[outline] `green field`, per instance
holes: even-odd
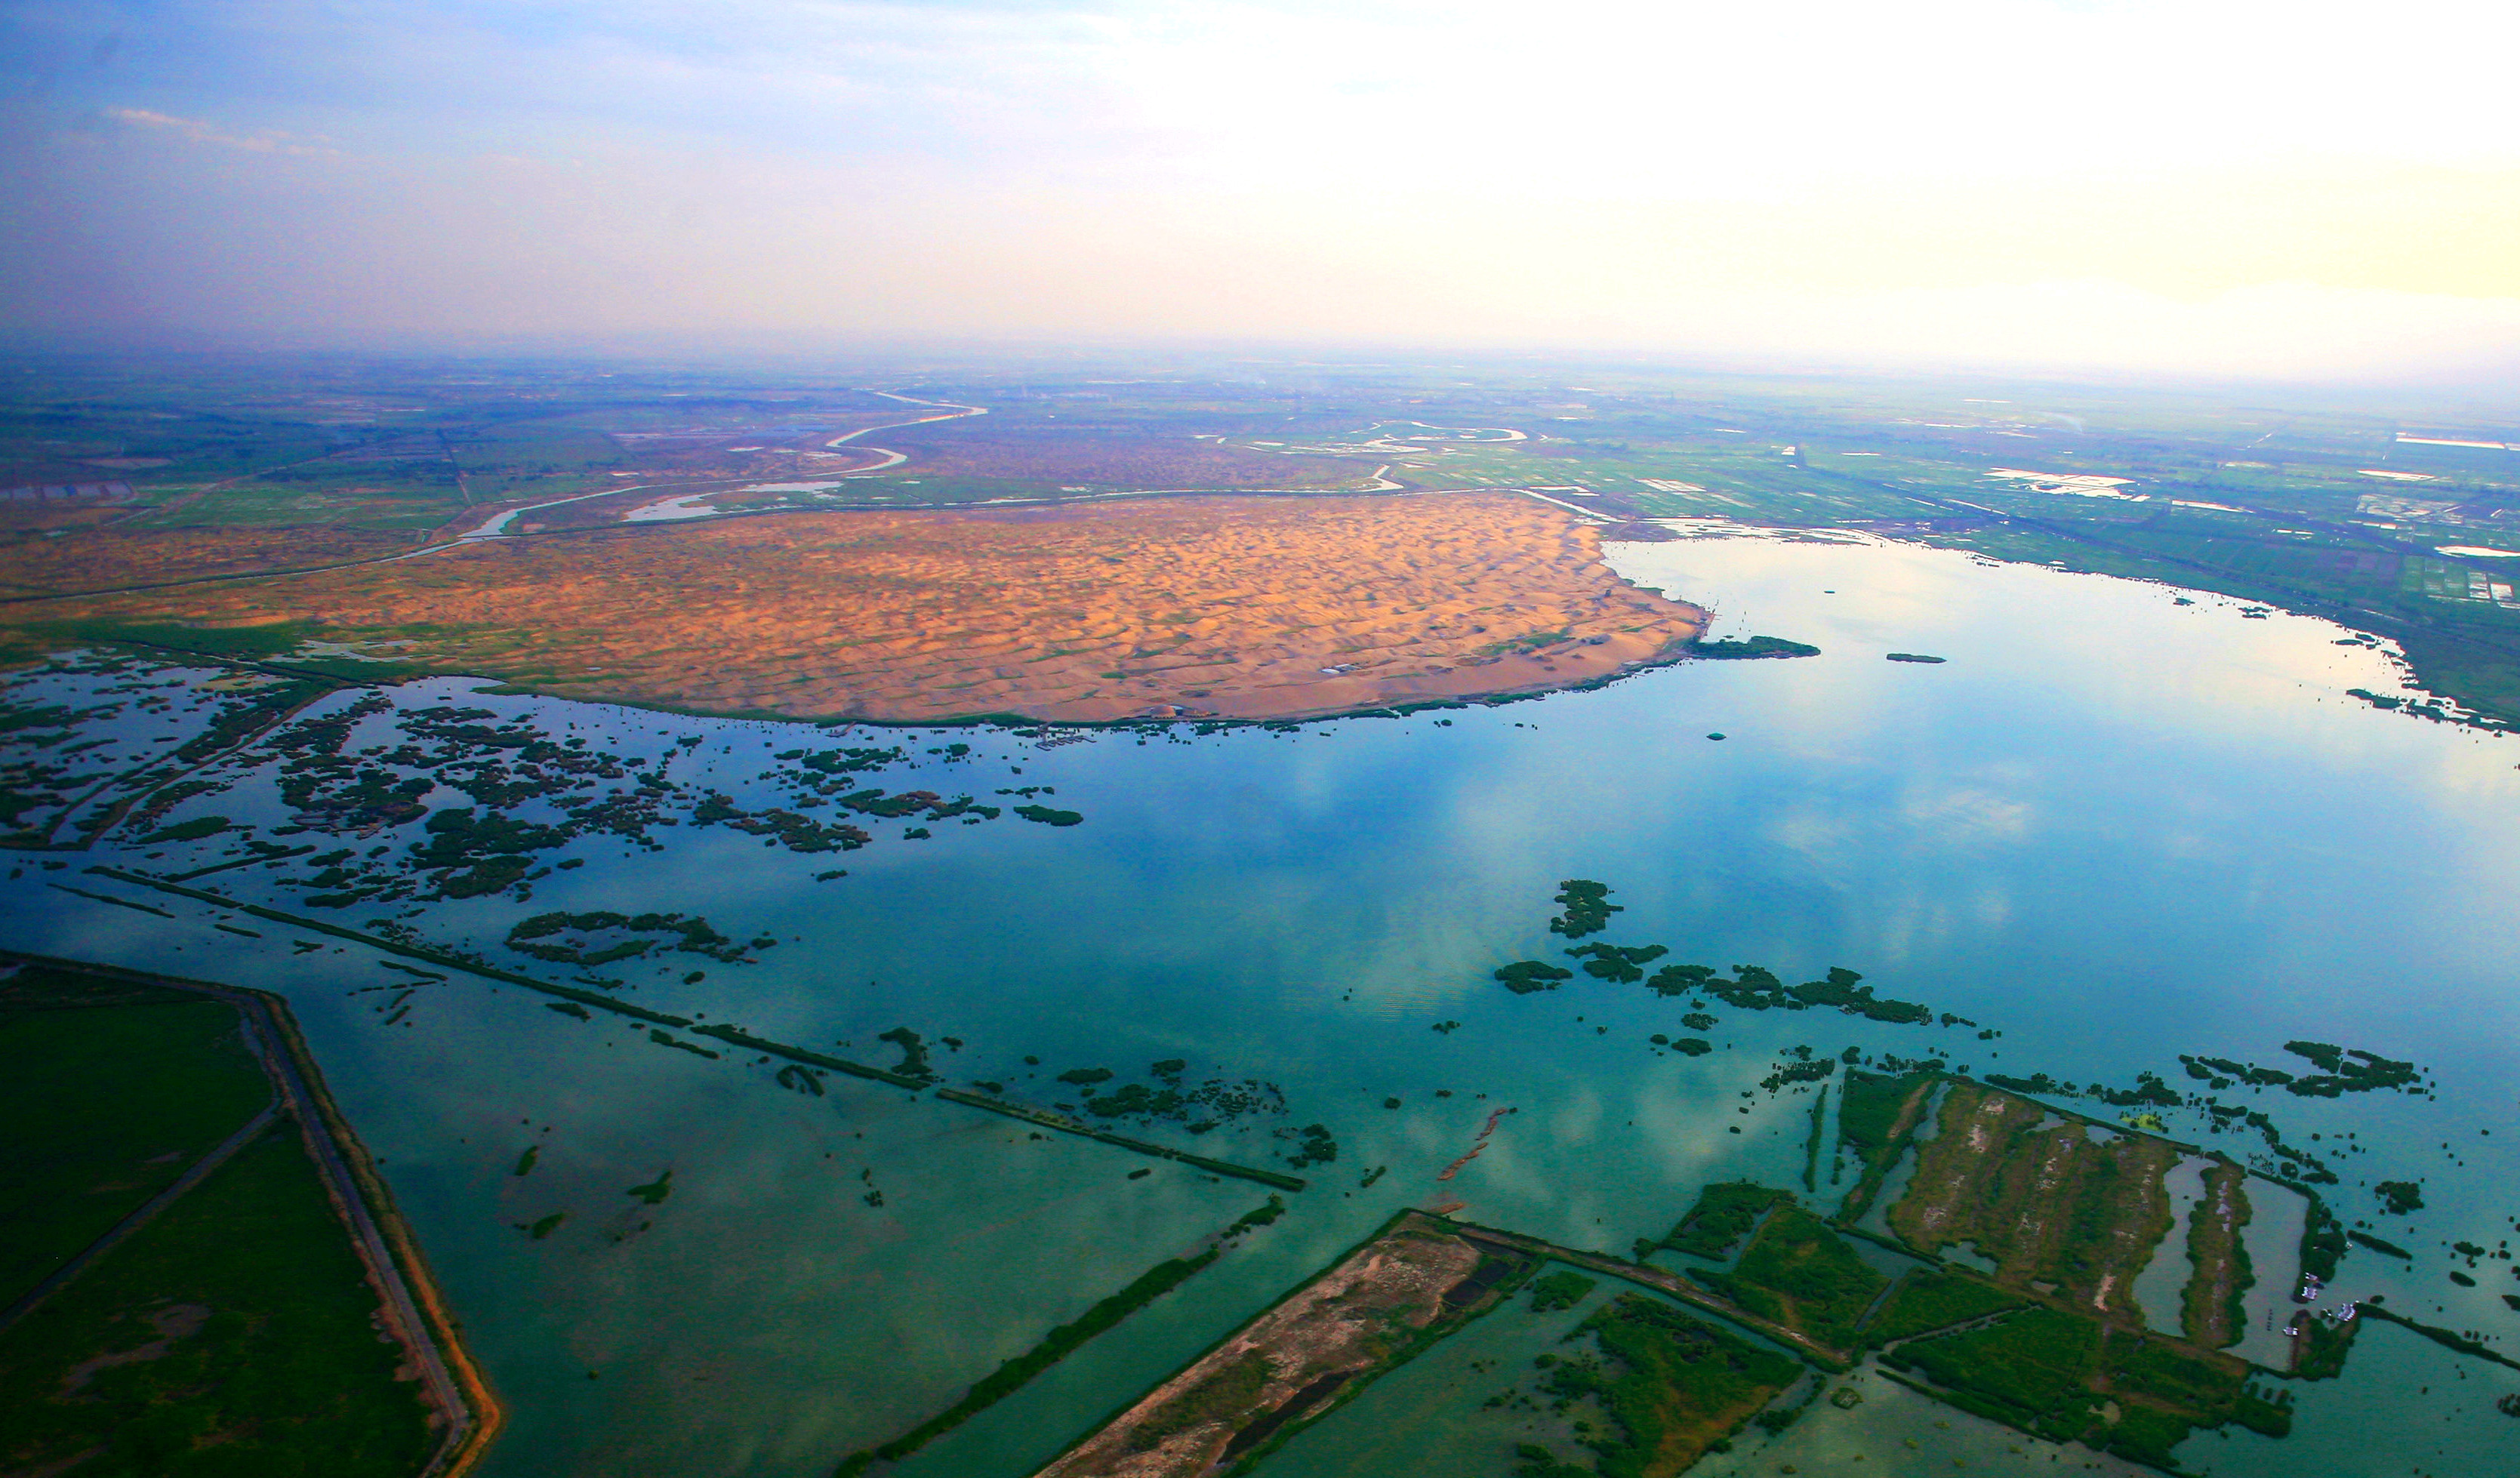
[[[377,1333],[378,1300],[293,1123],[282,1117],[0,1332],[0,1461],[9,1471],[128,1475],[406,1475],[421,1468],[433,1442],[419,1385],[396,1377],[403,1351]],[[0,983],[0,1043],[12,1067],[0,1094],[12,1152],[0,1164],[0,1301],[19,1298],[158,1194],[272,1101],[271,1084],[241,1041],[237,1009],[185,992],[90,980],[28,966]]]
[[[102,1008],[69,1006],[86,996],[82,984],[29,968],[0,987],[0,1054],[14,1066],[0,1081],[0,1122],[18,1127],[0,1183],[0,1303],[15,1299],[170,1184],[188,1166],[242,1126],[271,1100],[271,1090],[259,1066],[238,1041],[238,1014],[224,1005],[170,991],[133,990],[134,1004]]]
[[[370,1320],[377,1303],[292,1128],[278,1124],[144,1230],[0,1338],[0,1439],[14,1470],[56,1471],[50,1465],[102,1448],[78,1473],[349,1478],[410,1474],[426,1460],[431,1441],[417,1385],[395,1380],[398,1347],[380,1340]]]

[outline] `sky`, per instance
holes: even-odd
[[[2348,381],[2487,381],[2520,372],[2520,110],[2509,105],[2520,7],[2403,0],[2387,6],[2213,0],[1421,3],[1418,0],[10,0],[0,29],[0,329],[60,343],[184,336],[318,344],[1306,344],[1635,354],[1699,362],[2008,366]]]

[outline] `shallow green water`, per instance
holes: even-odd
[[[2325,625],[2166,590],[1896,547],[1731,540],[1613,548],[1631,576],[1718,608],[1717,636],[1772,633],[1822,646],[1818,659],[1687,664],[1590,693],[1484,709],[1141,742],[1123,734],[1046,749],[1005,734],[965,735],[975,754],[902,777],[942,790],[1051,784],[1082,827],[999,823],[806,858],[720,829],[660,831],[661,854],[589,838],[533,898],[435,905],[414,926],[526,967],[498,942],[516,918],[547,909],[680,910],[782,941],[755,964],[622,971],[640,1001],[874,1062],[891,1026],[922,1032],[948,1078],[1058,1102],[1059,1070],[1185,1058],[1190,1080],[1256,1078],[1283,1089],[1285,1115],[1148,1137],[1259,1164],[1290,1147],[1272,1131],[1326,1123],[1340,1148],[1279,1224],[907,1465],[909,1474],[1021,1474],[1404,1205],[1458,1197],[1466,1218],[1608,1251],[1666,1229],[1709,1178],[1799,1184],[1811,1098],[1751,1092],[1784,1047],[1948,1054],[1955,1065],[2121,1084],[2190,1052],[2287,1066],[2280,1044],[2304,1036],[2416,1060],[2438,1076],[2439,1097],[2252,1096],[2295,1142],[2358,1133],[2330,1200],[2419,1254],[2411,1267],[2358,1251],[2338,1285],[2520,1351],[2509,1264],[2485,1262],[2473,1291],[2450,1284],[2442,1243],[2505,1237],[2520,1062],[2507,922],[2520,862],[2520,745],[2373,711],[2342,691],[2396,689],[2386,662]],[[213,933],[210,909],[158,897],[168,920],[50,891],[34,872],[0,888],[12,943],[284,990],[446,1284],[513,1417],[485,1471],[808,1474],[948,1405],[966,1384],[1162,1258],[1191,1250],[1267,1193],[888,1088],[836,1079],[821,1099],[783,1090],[740,1053],[713,1062],[464,978],[423,987],[390,1026],[375,956]],[[1550,894],[1570,876],[1606,880],[1625,909],[1604,938],[1717,966],[1761,963],[1792,982],[1843,963],[1880,989],[2005,1033],[1716,1008],[1715,1053],[1692,1060],[1651,1051],[1687,1006],[1580,976],[1555,993],[1511,997],[1487,977],[1507,960],[1553,957]],[[2219,1473],[2403,1471],[2351,1434],[2372,1411],[2431,1422],[2430,1396],[2397,1391],[2448,1355],[2391,1328],[2365,1339],[2344,1380],[2306,1391],[2294,1438],[2199,1438],[2191,1459]],[[492,696],[444,681],[407,690],[406,706],[448,695],[655,755],[678,735],[706,736],[689,763],[736,795],[798,731]],[[1896,1464],[1935,1419],[1999,1452],[2011,1436],[1889,1397],[1831,1418],[1830,1432],[1884,1422],[1872,1464]],[[2464,1361],[2462,1421],[2492,1434],[2509,1370]],[[1450,1471],[1506,1470],[1511,1437],[1462,1426],[1443,1449]],[[2360,1181],[2424,1178],[2426,1211],[2385,1220]],[[2498,1472],[2456,1423],[2427,1472]],[[1453,1183],[1434,1182],[1500,1106],[1518,1109]],[[1348,1450],[1398,1451],[1325,1426],[1286,1453]],[[1444,1413],[1433,1366],[1399,1391],[1409,1411]],[[2171,1131],[2237,1153],[2247,1147],[2175,1112]],[[248,787],[186,809],[254,819]],[[674,1190],[652,1210],[625,1193],[668,1168]],[[241,872],[236,896],[297,907]],[[541,1241],[516,1228],[563,1209],[570,1218]],[[1948,656],[1942,666],[1885,662],[1892,649]]]

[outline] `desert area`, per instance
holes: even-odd
[[[1557,508],[1507,494],[1441,498],[1174,498],[1013,510],[810,513],[489,540],[408,559],[312,573],[16,606],[17,622],[229,628],[293,623],[327,645],[381,643],[399,666],[488,675],[539,691],[717,713],[912,722],[1002,713],[1075,723],[1148,717],[1290,718],[1441,699],[1573,687],[1674,656],[1704,630],[1704,612],[1628,584],[1601,562],[1597,530]]]

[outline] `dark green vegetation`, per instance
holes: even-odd
[[[1744,1181],[1704,1186],[1694,1205],[1659,1243],[1640,1242],[1640,1253],[1658,1246],[1708,1258],[1728,1257],[1768,1212],[1792,1200],[1789,1193]]]
[[[1830,966],[1823,979],[1788,986],[1766,966],[1733,964],[1730,979],[1705,964],[1665,964],[1648,976],[1645,968],[1672,952],[1664,945],[1622,946],[1597,941],[1567,949],[1587,976],[1612,983],[1639,983],[1664,998],[1709,996],[1745,1010],[1828,1008],[1877,1021],[1907,1024],[1930,1024],[1936,1016],[1925,1005],[1878,998],[1861,973],[1841,966]],[[1624,907],[1607,902],[1610,886],[1591,879],[1566,879],[1555,898],[1562,911],[1548,925],[1552,932],[1574,939],[1605,929]],[[1517,995],[1553,990],[1573,976],[1571,970],[1537,960],[1522,960],[1498,967],[1492,977]],[[1694,1011],[1683,1017],[1683,1023],[1700,1030],[1713,1026],[1715,1019]],[[1682,1044],[1680,1050],[1692,1055],[1701,1052]]]
[[[1920,1024],[1933,1018],[1930,1009],[1918,1004],[1876,999],[1871,987],[1859,985],[1864,976],[1845,967],[1831,966],[1823,980],[1807,982],[1789,988],[1795,1008],[1834,1008],[1842,1012],[1883,1022]]]
[[[2359,1316],[2354,1320],[2336,1325],[2316,1317],[2301,1322],[2302,1333],[2296,1343],[2292,1374],[2305,1381],[2341,1377],[2353,1344],[2365,1321]]]
[[[2022,1307],[2022,1301],[1982,1279],[1951,1271],[1927,1269],[1907,1274],[1866,1331],[1868,1341],[1878,1346],[1965,1323],[2009,1309]]]
[[[1116,1078],[1112,1069],[1098,1067],[1069,1069],[1058,1075],[1054,1082],[1090,1091],[1081,1103],[1084,1111],[1100,1119],[1134,1119],[1146,1124],[1160,1122],[1179,1124],[1191,1134],[1204,1134],[1252,1114],[1275,1115],[1285,1111],[1284,1093],[1275,1084],[1253,1079],[1209,1078],[1193,1086],[1186,1082],[1187,1060],[1175,1058],[1153,1062],[1147,1071],[1150,1082],[1126,1082],[1105,1091],[1101,1087]],[[1334,1148],[1319,1157],[1324,1164],[1334,1157]],[[1328,1131],[1321,1129],[1320,1138],[1327,1141]]]
[[[896,1462],[1017,1389],[1090,1340],[1177,1286],[1219,1258],[1221,1246],[1211,1246],[1192,1257],[1170,1259],[1148,1271],[1118,1292],[1098,1301],[1074,1321],[1056,1326],[1028,1351],[1008,1360],[974,1384],[955,1405],[896,1438],[845,1457],[835,1469],[835,1478],[851,1478],[877,1461]],[[1227,1236],[1275,1220],[1279,1203],[1274,1196],[1268,1207],[1246,1215],[1228,1230]]]
[[[1840,1138],[1858,1155],[1862,1169],[1857,1185],[1847,1197],[1843,1217],[1850,1221],[1862,1215],[1906,1147],[1907,1136],[1922,1113],[1924,1101],[1935,1080],[1929,1072],[1894,1077],[1881,1074],[1849,1072],[1843,1082],[1839,1114]]]
[[[1642,966],[1669,953],[1666,947],[1658,945],[1625,948],[1600,942],[1568,950],[1569,955],[1585,959],[1583,972],[1596,978],[1620,983],[1632,983],[1644,979]]]
[[[1598,1357],[1558,1359],[1538,1382],[1543,1391],[1564,1400],[1594,1399],[1610,1429],[1584,1444],[1597,1455],[1596,1471],[1605,1478],[1642,1478],[1679,1473],[1803,1374],[1799,1363],[1757,1347],[1655,1299],[1630,1292],[1604,1305],[1568,1336],[1568,1343],[1592,1343]]]
[[[1287,1156],[1287,1162],[1297,1170],[1314,1165],[1330,1163],[1336,1159],[1338,1150],[1334,1139],[1325,1125],[1317,1123],[1305,1127],[1293,1136],[1296,1140],[1294,1151]],[[1287,1131],[1279,1131],[1282,1136],[1289,1135]]]
[[[1606,928],[1612,914],[1624,911],[1624,906],[1607,904],[1608,885],[1588,879],[1561,880],[1555,900],[1561,907],[1562,913],[1551,921],[1551,931],[1576,939]]]
[[[1286,1208],[1282,1198],[1273,1194],[1259,1207],[1245,1213],[1228,1228],[1226,1235],[1230,1237],[1250,1230],[1272,1225],[1282,1216]]]
[[[433,1441],[418,1387],[395,1377],[403,1352],[376,1334],[377,1298],[295,1130],[278,1120],[0,1334],[0,1460],[15,1470],[183,1475],[409,1475],[422,1465]],[[0,1168],[0,1207],[8,1284],[0,1299],[14,1298],[158,1192],[272,1100],[269,1083],[240,1044],[236,1009],[184,992],[103,982],[30,966],[0,984],[0,1038],[14,1065],[0,1097],[16,1148]]]
[[[2411,1262],[2412,1254],[2407,1249],[2376,1235],[2357,1230],[2345,1232],[2345,1236],[2354,1243],[2384,1255]]]
[[[2383,1181],[2375,1184],[2372,1187],[2384,1210],[2393,1215],[2404,1216],[2423,1208],[2424,1204],[2420,1186],[2416,1183],[2398,1181]]]
[[[165,828],[139,838],[138,844],[145,846],[204,839],[229,829],[234,824],[224,817],[207,816]]]
[[[1997,1324],[1897,1349],[1884,1358],[1890,1368],[1913,1372],[1963,1398],[1957,1404],[2056,1441],[2072,1440],[2096,1420],[2097,1411],[2087,1384],[2095,1367],[2101,1333],[2092,1322],[2044,1308],[2028,1310]]]
[[[2319,1196],[2313,1192],[2309,1197],[2301,1251],[2302,1272],[2325,1279],[2335,1276],[2338,1260],[2347,1251],[2349,1233]]]
[[[182,1172],[272,1101],[270,1084],[242,1042],[234,1008],[185,993],[142,987],[108,987],[30,966],[0,983],[0,1052],[13,1066],[0,1080],[0,1123],[19,1126],[0,1177],[0,1305],[15,1299],[175,1181]]]
[[[1815,1099],[1810,1115],[1811,1123],[1806,1148],[1803,1187],[1807,1194],[1817,1194],[1820,1164],[1822,1151],[1829,1089],[1824,1085]]]
[[[1085,820],[1081,813],[1034,804],[1013,807],[1014,814],[1026,820],[1054,827],[1073,827]]]
[[[1508,990],[1516,994],[1525,994],[1555,989],[1558,982],[1571,978],[1574,971],[1538,961],[1519,961],[1501,967],[1495,971],[1493,977],[1506,985]]]
[[[1692,1273],[1691,1277],[1747,1311],[1836,1349],[1854,1345],[1857,1325],[1889,1281],[1861,1259],[1823,1221],[1798,1206],[1785,1206],[1768,1217],[1736,1263],[1729,1271]]]
[[[2392,1060],[2369,1053],[2317,1042],[2287,1041],[2284,1051],[2308,1059],[2323,1070],[2307,1076],[2216,1057],[2180,1056],[2188,1077],[2205,1082],[2217,1092],[2241,1082],[2253,1086],[2281,1086],[2291,1095],[2333,1098],[2344,1094],[2398,1089],[2419,1093],[2423,1075],[2414,1063]]]
[[[2478,1341],[2456,1331],[2425,1323],[2394,1313],[2375,1304],[2362,1305],[2362,1315],[2399,1325],[2454,1352],[2494,1363],[2520,1371],[2520,1363]]]
[[[377,1302],[292,1131],[270,1131],[0,1340],[0,1424],[12,1461],[36,1467],[102,1447],[102,1471],[160,1474],[376,1475],[396,1478],[418,1470],[431,1442],[416,1387],[395,1380],[399,1350],[378,1338],[370,1321]]]
[[[906,1026],[898,1026],[878,1034],[878,1040],[894,1044],[902,1053],[894,1071],[906,1077],[922,1080],[934,1076],[923,1037]]]
[[[1530,1309],[1538,1313],[1573,1308],[1598,1286],[1598,1280],[1568,1270],[1560,1270],[1538,1278],[1530,1284]]]
[[[711,929],[705,918],[655,913],[627,916],[608,910],[570,914],[558,912],[529,917],[513,926],[506,937],[509,947],[541,960],[592,967],[644,956],[667,937],[673,950],[698,954],[727,963],[742,961],[747,948],[768,948],[777,941],[757,938],[748,947]]]
[[[1772,636],[1759,635],[1748,638],[1709,642],[1701,640],[1690,645],[1691,653],[1702,658],[1721,659],[1760,659],[1816,656],[1821,654],[1821,648]]]
[[[1895,662],[1925,664],[1944,664],[1949,659],[1939,656],[1917,653],[1892,652],[1886,654],[1886,659]]]
[[[2263,1395],[2248,1382],[2247,1366],[2224,1357],[2200,1357],[2182,1346],[2135,1330],[2113,1329],[2044,1307],[2006,1315],[1985,1325],[1899,1346],[1884,1358],[1885,1366],[1932,1381],[1937,1396],[1969,1411],[2058,1442],[2077,1441],[2151,1466],[2175,1468],[2170,1450],[2197,1429],[2235,1423],[2273,1437],[2289,1432],[2291,1416],[2284,1399]]]

